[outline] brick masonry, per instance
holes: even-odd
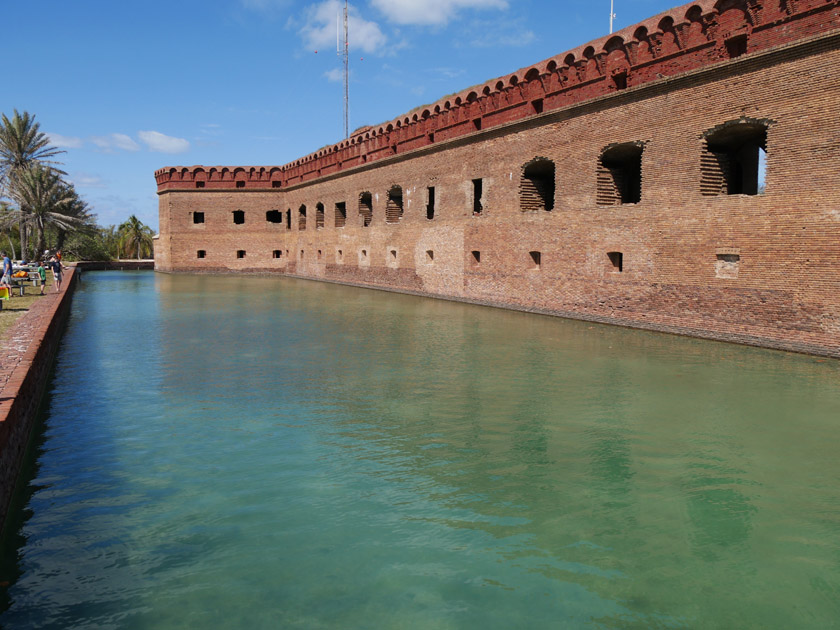
[[[76,272],[68,269],[63,290],[58,294],[50,292],[33,304],[25,315],[19,318],[2,339],[3,352],[0,356],[0,532],[2,530],[23,460],[46,388],[63,331],[70,312],[70,306],[76,281]]]
[[[840,357],[840,117],[840,0],[725,0],[685,5],[620,32],[375,128],[361,129],[348,140],[281,167],[166,167],[156,172],[160,204],[160,234],[155,243],[155,267],[161,271],[268,272],[386,289],[682,334]],[[766,151],[766,188],[762,194],[726,188],[734,157],[712,152],[713,144],[753,133]],[[551,185],[522,177],[534,161],[554,163],[554,206],[538,199]],[[360,195],[370,192],[373,218],[366,228],[360,213]],[[336,228],[336,204],[346,204],[346,225]],[[640,166],[622,172],[621,160],[640,161]],[[434,188],[433,219],[429,219],[429,188]],[[641,192],[621,202],[622,188]],[[394,206],[402,193],[402,215]]]

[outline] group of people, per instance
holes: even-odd
[[[53,275],[55,290],[57,292],[61,291],[62,273],[63,269],[68,269],[61,261],[61,252],[59,249],[54,255],[50,256],[46,265],[51,271]],[[2,278],[0,278],[0,288],[6,288],[10,299],[12,296],[12,283],[13,265],[11,260],[4,250],[0,255],[2,255]],[[45,295],[46,273],[46,269],[43,261],[39,261],[37,271],[40,277],[40,294]],[[45,259],[49,253],[45,252]]]

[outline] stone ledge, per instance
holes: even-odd
[[[78,275],[72,268],[67,271],[65,289],[60,293],[49,293],[32,305],[28,312],[14,324],[3,339],[3,351],[0,355],[0,532],[5,525],[7,513],[12,499],[24,457],[51,371],[53,363],[69,312]]]

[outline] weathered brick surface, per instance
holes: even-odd
[[[17,321],[2,339],[3,352],[0,356],[0,532],[3,525],[19,473],[23,458],[45,390],[64,326],[69,315],[71,299],[75,284],[75,271],[69,270],[65,275],[64,289],[59,293],[49,292],[32,305],[27,313]]]
[[[515,85],[476,99],[465,93],[459,105],[413,122],[413,113],[390,132],[364,131],[350,140],[283,167],[173,167],[156,171],[160,198],[160,236],[156,243],[156,268],[163,271],[275,272],[787,349],[840,357],[840,189],[837,185],[840,144],[840,21],[837,1],[759,2],[728,1],[686,6],[519,74]],[[766,126],[767,170],[765,195],[709,195],[704,133],[737,122],[757,121]],[[622,143],[643,146],[640,202],[599,206],[597,191],[603,150]],[[530,191],[521,199],[523,167],[539,156],[555,163],[554,209],[522,212],[535,205]],[[386,223],[388,190],[402,187],[404,213],[397,223]],[[359,215],[359,195],[368,190],[373,196],[373,220],[367,228]],[[347,206],[347,225],[335,228],[334,208],[341,201]],[[481,214],[473,214],[475,179],[482,179]],[[435,187],[435,219],[427,220],[427,187]],[[324,203],[324,228],[316,229],[316,204]],[[265,221],[270,210],[283,211],[284,223]],[[306,229],[299,229],[299,207],[307,206]],[[245,210],[245,223],[233,224],[233,211]],[[621,272],[607,253],[622,253]],[[204,212],[204,223],[193,223],[193,212]],[[391,153],[376,148],[381,141]]]

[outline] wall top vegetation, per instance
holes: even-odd
[[[368,126],[355,130],[347,140],[334,144],[283,166],[217,166],[165,167],[154,172],[159,192],[200,188],[254,190],[288,187],[416,149],[650,83],[840,28],[840,0],[704,0],[678,7],[627,28],[508,75],[472,87],[377,126]]]

